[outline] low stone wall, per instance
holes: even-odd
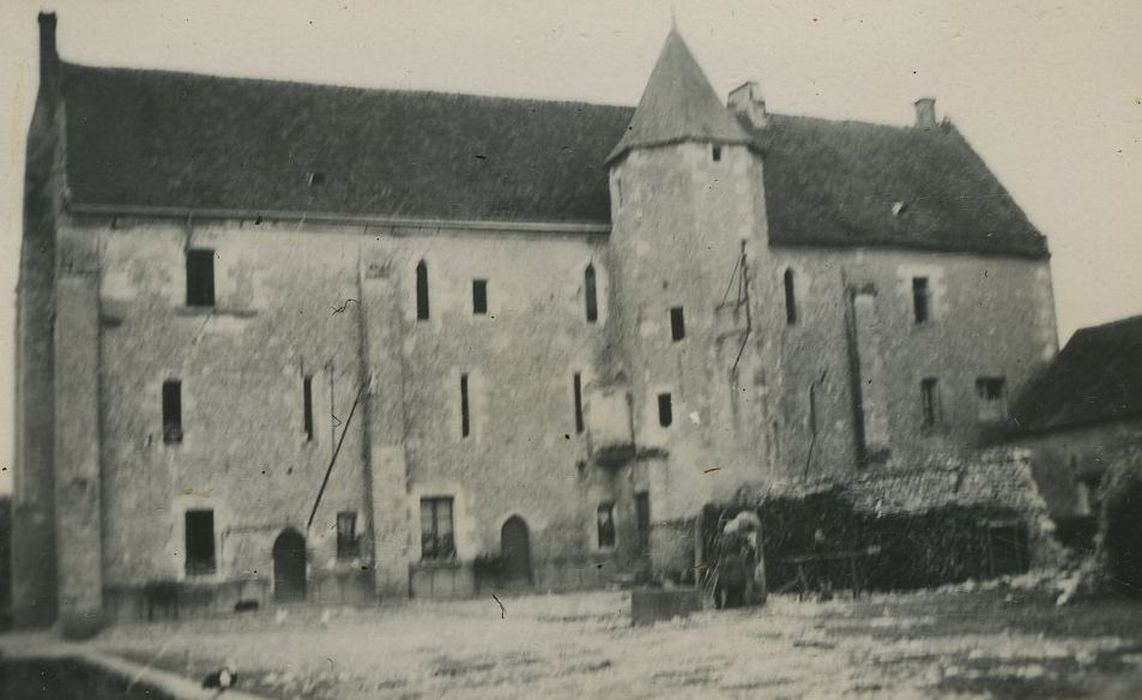
[[[232,613],[239,601],[256,601],[260,607],[266,606],[272,599],[269,580],[265,578],[256,578],[215,582],[157,582],[140,586],[106,586],[103,591],[104,614],[109,622],[131,622],[179,618]]]

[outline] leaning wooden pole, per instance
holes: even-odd
[[[308,532],[311,527],[329,480],[331,473],[351,424],[352,419],[361,397],[364,392],[363,386],[357,393],[348,416],[346,420],[340,437],[338,440],[329,465],[326,471],[314,504],[307,522],[306,531]]]

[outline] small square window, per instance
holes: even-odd
[[[928,278],[924,277],[915,277],[912,281],[912,285],[914,316],[914,321],[918,324],[927,322],[930,317],[930,291]]]
[[[676,342],[685,338],[685,325],[683,308],[679,306],[670,309],[671,334],[672,340]]]
[[[214,265],[215,253],[213,249],[187,249],[186,254],[186,306],[203,307],[211,307],[215,305],[214,272]]]
[[[977,379],[976,386],[978,413],[978,417],[981,422],[998,422],[1006,419],[1005,379],[1001,377],[982,377]]]
[[[484,315],[488,314],[487,289],[488,284],[487,280],[477,279],[473,281],[473,313],[476,315]]]
[[[185,570],[188,575],[206,575],[213,574],[216,568],[214,520],[213,510],[206,509],[186,511],[184,517],[185,553]]]
[[[658,416],[660,426],[665,427],[669,427],[672,423],[672,403],[671,394],[667,393],[662,393],[657,396]]]

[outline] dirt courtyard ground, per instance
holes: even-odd
[[[91,642],[100,648],[197,679],[229,657],[240,667],[240,689],[277,698],[579,697],[762,697],[766,698],[897,697],[969,698],[1142,697],[1142,603],[1116,600],[1086,602],[1057,610],[1048,596],[1000,589],[879,596],[854,601],[804,602],[778,595],[762,608],[725,612],[705,611],[687,620],[634,629],[629,624],[629,592],[503,598],[504,610],[491,598],[459,602],[409,603],[362,610],[279,609],[219,619],[115,627]]]

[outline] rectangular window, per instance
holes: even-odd
[[[576,433],[584,433],[584,419],[582,405],[582,396],[581,375],[577,371],[573,376],[574,410]]]
[[[717,145],[712,146],[712,160],[716,162],[720,161],[722,157],[722,147]]]
[[[448,497],[421,498],[422,560],[449,560],[455,558],[455,545],[453,531],[453,497]]]
[[[344,560],[356,558],[359,550],[356,526],[357,513],[353,511],[342,511],[337,514],[336,526],[337,538],[336,543],[338,560]]]
[[[314,437],[313,402],[312,401],[312,376],[305,376],[303,379],[303,423],[307,441],[313,441]]]
[[[671,332],[672,340],[676,342],[682,340],[685,336],[685,328],[683,307],[672,307],[670,311]]]
[[[672,399],[669,393],[658,394],[657,400],[658,408],[658,417],[660,426],[665,427],[669,427],[672,423]]]
[[[476,315],[486,315],[488,312],[487,299],[487,280],[478,279],[473,281],[473,313]]]
[[[188,306],[203,307],[212,307],[215,303],[214,276],[214,264],[215,254],[213,249],[187,249],[186,254],[186,302]]]
[[[915,323],[923,323],[928,321],[930,317],[930,299],[929,280],[925,277],[915,277],[912,281],[912,288],[914,312],[914,319]]]
[[[162,407],[163,441],[167,444],[174,444],[181,443],[183,436],[181,408],[181,382],[177,380],[166,380],[162,386]]]
[[[978,409],[978,417],[981,422],[996,422],[1004,420],[1006,416],[1005,379],[1001,377],[981,377],[976,380],[976,389]]]
[[[597,539],[599,548],[612,548],[615,546],[616,538],[613,503],[603,503],[598,506],[597,511]]]
[[[468,437],[470,432],[469,386],[468,374],[462,374],[460,380],[461,419],[461,429],[462,437]]]
[[[186,511],[184,516],[185,544],[185,570],[187,575],[204,575],[213,574],[216,569],[214,529],[214,515],[212,510],[206,509]]]
[[[650,506],[649,493],[645,492],[639,492],[635,494],[635,502],[637,533],[637,546],[639,554],[648,554],[650,549]]]
[[[921,390],[923,421],[924,427],[929,428],[939,425],[941,421],[941,407],[937,379],[933,378],[924,378],[921,383]]]

